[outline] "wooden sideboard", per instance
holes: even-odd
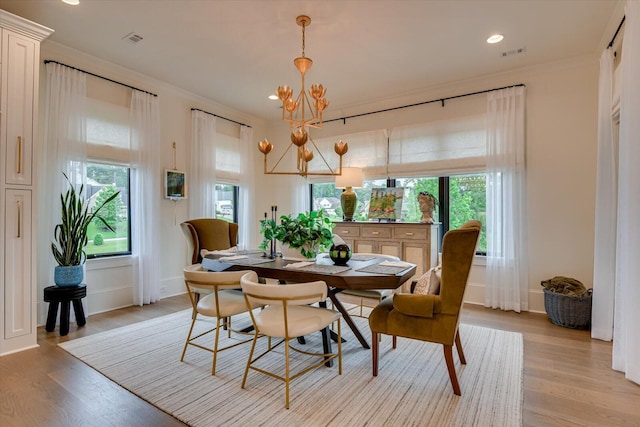
[[[353,253],[377,253],[396,256],[417,266],[415,278],[421,275],[433,266],[437,265],[437,261],[439,242],[439,224],[410,223],[396,222],[336,222],[333,232],[344,240],[352,249]]]

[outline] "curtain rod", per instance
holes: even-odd
[[[618,34],[621,29],[621,28],[625,21],[626,15],[622,17],[622,19],[609,44],[607,48],[611,48],[613,45]]]
[[[445,105],[445,101],[458,98],[474,95],[481,94],[513,87],[523,87],[527,85],[520,83],[522,84],[517,84],[503,87],[485,90],[464,94],[441,98],[407,105],[379,110],[370,112],[357,114],[334,119],[329,120],[325,120],[324,123],[342,120],[345,125],[347,119],[355,118],[363,116],[381,113],[386,112],[433,103],[437,102],[441,102],[443,108]]]
[[[124,83],[119,82],[103,76],[98,75],[94,73],[65,64],[54,60],[45,60],[43,64],[53,63],[72,69],[76,70],[89,75],[123,86],[127,87],[131,89],[152,95],[157,97],[158,95],[154,93],[144,90],[135,87]]]
[[[252,128],[251,126],[225,117],[196,108],[191,108],[192,111],[199,111],[224,120],[243,126],[250,128]]]

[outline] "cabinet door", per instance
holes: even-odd
[[[32,185],[33,136],[34,132],[33,125],[34,92],[36,57],[36,42],[4,29],[2,33],[2,62],[4,71],[2,75],[2,86],[3,140],[5,148],[5,180],[6,184]]]
[[[4,278],[4,339],[9,339],[33,333],[32,316],[32,303],[35,297],[32,293],[32,233],[31,212],[32,208],[31,191],[27,190],[6,190],[4,242],[5,253]]]
[[[416,264],[416,273],[414,278],[418,278],[420,276],[430,268],[427,255],[428,247],[427,243],[415,241],[406,241],[402,243],[402,259],[411,263]]]

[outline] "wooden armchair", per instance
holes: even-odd
[[[191,264],[196,264],[201,263],[202,259],[200,252],[204,249],[211,251],[229,249],[237,245],[238,231],[238,224],[214,218],[200,218],[186,221],[180,224],[189,244],[189,249],[192,254]]]
[[[445,358],[454,393],[460,395],[460,388],[457,378],[453,360],[452,349],[455,342],[461,363],[466,364],[458,330],[460,310],[482,223],[474,220],[466,223],[459,229],[446,232],[443,241],[440,295],[397,294],[382,301],[370,314],[369,322],[372,333],[372,363],[373,376],[377,376],[378,372],[379,345],[378,334],[393,335],[393,348],[396,348],[396,336],[443,344]]]

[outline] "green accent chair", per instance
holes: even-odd
[[[372,367],[374,377],[378,375],[379,343],[379,334],[393,335],[392,346],[396,349],[396,336],[442,344],[451,383],[455,394],[461,395],[453,360],[452,348],[455,343],[461,363],[466,364],[458,329],[460,312],[467,282],[482,224],[476,220],[466,222],[460,229],[448,231],[443,238],[442,257],[441,286],[439,295],[397,294],[382,301],[369,315],[369,322],[372,333]]]

